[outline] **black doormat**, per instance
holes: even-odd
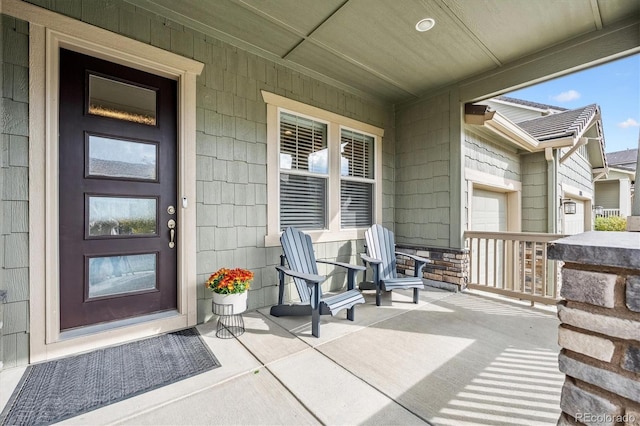
[[[194,328],[180,331],[70,357],[29,366],[0,416],[0,425],[41,425],[54,423],[134,396],[219,367],[219,362]]]

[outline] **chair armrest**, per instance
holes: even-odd
[[[411,259],[415,261],[414,276],[417,277],[422,277],[424,267],[428,263],[432,263],[432,261],[428,259],[422,257],[401,252],[396,251],[395,254],[397,255],[404,256]]]
[[[378,264],[382,263],[382,260],[370,257],[363,253],[360,254],[361,259],[370,264]]]
[[[351,270],[359,271],[363,271],[366,270],[366,267],[358,265],[348,264],[349,263],[338,262],[326,260],[317,260],[317,263],[322,263],[329,264],[342,267]]]
[[[352,291],[355,287],[355,279],[359,271],[366,271],[366,267],[364,266],[348,264],[349,263],[338,262],[326,260],[317,260],[318,263],[323,263],[342,267],[347,269],[347,288]]]
[[[398,255],[407,257],[414,260],[414,261],[419,262],[425,263],[429,263],[432,262],[428,259],[418,256],[405,253],[396,251],[395,254]]]
[[[292,277],[301,279],[309,283],[320,283],[325,281],[326,277],[318,275],[312,274],[303,273],[291,270],[287,268],[280,266],[275,266],[276,269],[284,274]]]

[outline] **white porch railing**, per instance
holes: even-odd
[[[615,216],[620,216],[620,209],[603,209],[603,213],[602,216],[606,218],[608,217]]]
[[[547,260],[547,249],[548,243],[564,236],[559,234],[529,233],[467,231],[465,234],[466,246],[469,251],[468,287],[472,289],[478,289],[529,301],[555,305],[559,296],[559,282],[557,261]]]

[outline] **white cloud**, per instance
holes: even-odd
[[[575,90],[570,90],[561,93],[555,96],[550,97],[555,101],[561,103],[568,102],[581,98],[581,94],[577,91]]]
[[[622,122],[618,123],[618,127],[624,128],[635,127],[640,127],[640,123],[634,119],[632,118],[628,118],[628,119]]]

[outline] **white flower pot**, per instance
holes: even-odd
[[[242,293],[228,294],[222,294],[214,292],[212,293],[213,297],[212,308],[214,314],[219,315],[226,315],[239,314],[247,310],[247,291]]]

